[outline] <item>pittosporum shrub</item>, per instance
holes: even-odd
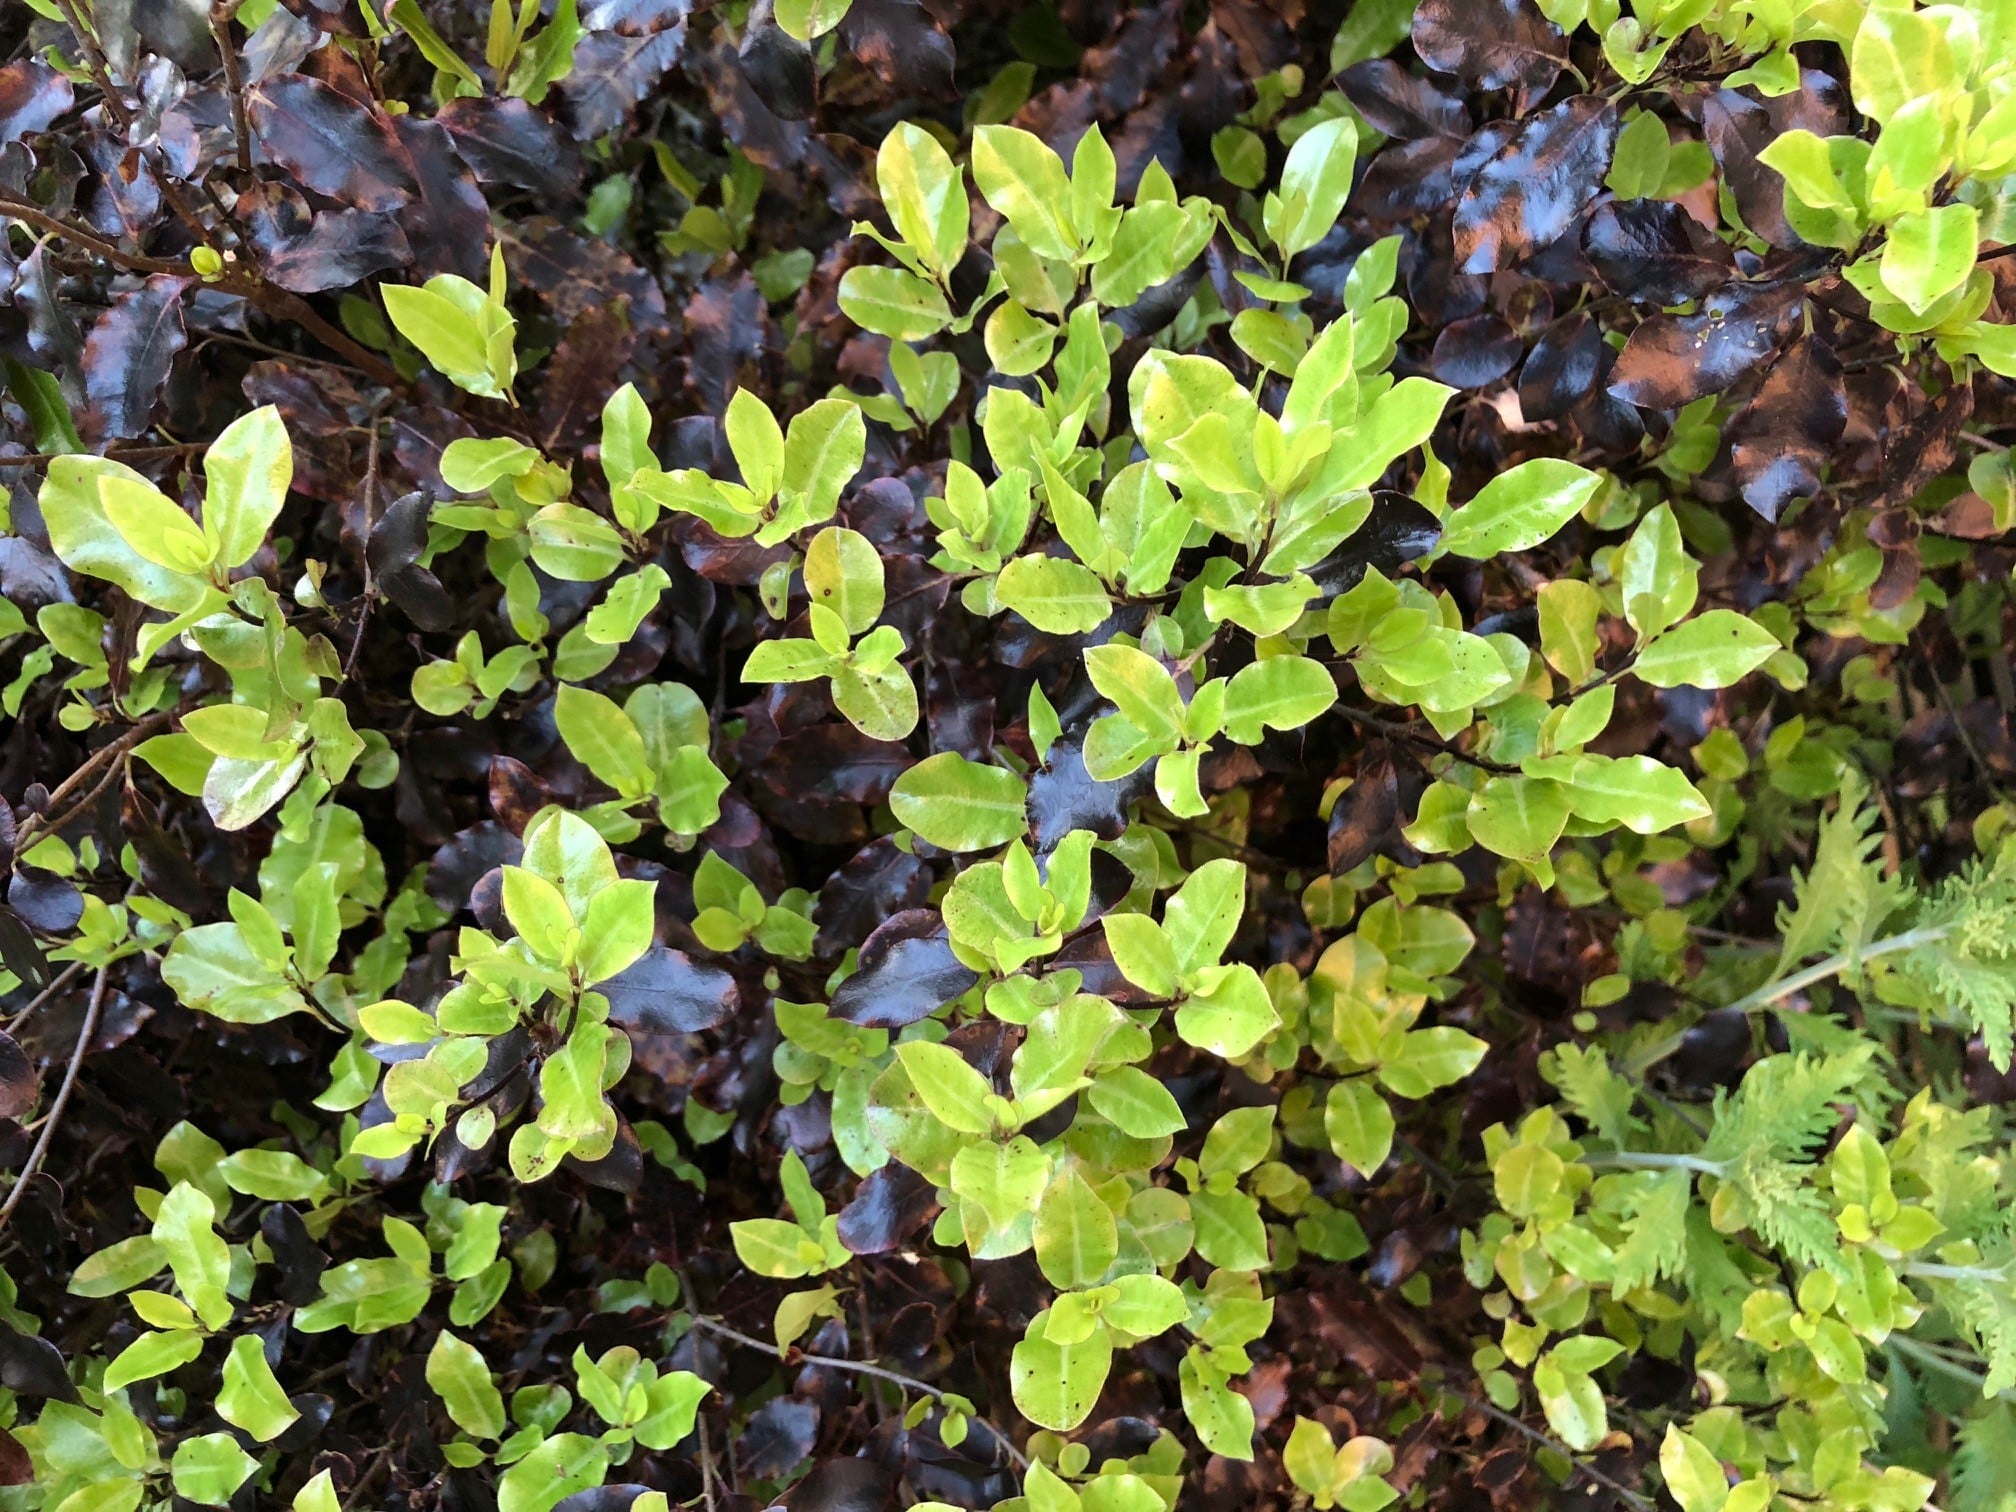
[[[582,0],[25,0],[0,18],[0,463],[1,814],[0,1512],[131,1512],[148,1505],[500,1512],[998,1507],[1017,1512],[1598,1504],[1702,1512],[2002,1512],[2015,1503],[2016,679],[2010,656],[2016,288],[2016,10],[2003,3],[1435,0],[1406,4]]]

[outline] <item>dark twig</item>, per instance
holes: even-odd
[[[1337,712],[1352,723],[1413,745],[1418,748],[1448,755],[1465,764],[1484,771],[1502,775],[1522,775],[1522,768],[1475,756],[1439,737],[1421,732],[1409,725],[1383,719],[1339,704],[1335,706]]]
[[[159,460],[190,455],[205,450],[208,443],[176,443],[151,446],[110,447],[102,454],[110,458],[130,462]],[[46,466],[74,453],[0,454],[0,468],[13,468],[27,466]]]
[[[31,202],[0,192],[0,214],[60,237],[133,273],[193,276],[193,270],[185,263],[154,258],[126,251],[87,228],[46,211]]]
[[[237,52],[232,43],[229,28],[243,0],[215,0],[208,12],[208,24],[222,63],[227,91],[232,108],[238,167],[243,174],[252,170],[249,129],[243,77]]]
[[[173,723],[187,708],[179,707],[168,711],[159,711],[144,718],[116,739],[97,750],[49,795],[48,809],[55,813],[107,763],[115,764],[135,746]],[[56,832],[69,818],[67,811],[61,821],[44,819],[40,814],[31,814],[20,826],[15,845],[16,855],[24,854],[30,847],[31,837],[40,832]]]
[[[0,1205],[0,1229],[4,1227],[24,1193],[28,1183],[40,1168],[55,1135],[73,1091],[85,1053],[96,1032],[109,979],[109,967],[99,969],[75,1047],[59,1090],[44,1121],[37,1141],[4,1203]]]
[[[1592,1465],[1576,1457],[1567,1445],[1534,1428],[1516,1416],[1500,1409],[1488,1401],[1458,1393],[1467,1404],[1503,1425],[1514,1430],[1533,1442],[1554,1451],[1570,1464],[1576,1473],[1606,1490],[1637,1512],[1656,1512],[1653,1501],[1628,1487]]]
[[[832,1356],[785,1350],[694,1311],[689,1314],[695,1327],[785,1361],[841,1370],[889,1382],[906,1391],[935,1399],[941,1395],[940,1388],[912,1377],[869,1363]],[[1026,1470],[1029,1463],[1026,1456],[1008,1437],[997,1429],[994,1435],[1019,1468]],[[694,1300],[689,1292],[686,1299],[690,1307]]]
[[[10,1019],[5,1026],[6,1032],[13,1033],[48,1001],[65,989],[85,968],[85,962],[77,961],[71,963],[49,983],[23,1008]]]

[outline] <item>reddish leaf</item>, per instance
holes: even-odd
[[[20,1122],[35,1105],[39,1091],[39,1080],[33,1063],[11,1035],[0,1031],[0,1118]]]
[[[1413,44],[1420,57],[1430,67],[1483,89],[1517,87],[1531,98],[1545,92],[1568,60],[1567,38],[1561,29],[1545,18],[1531,0],[1425,0],[1415,11],[1412,27]]]
[[[1727,429],[1737,481],[1745,501],[1767,520],[1775,521],[1786,503],[1815,494],[1831,453],[1846,428],[1848,413],[1842,366],[1827,342],[1816,334],[1799,338],[1774,364],[1751,401],[1736,417]]]
[[[934,910],[912,909],[892,916],[871,934],[860,949],[860,970],[841,984],[831,997],[832,1015],[862,1027],[898,1029],[921,1020],[972,987],[979,977],[953,955],[941,918]]]
[[[1381,58],[1356,63],[1338,76],[1338,84],[1362,117],[1376,129],[1401,142],[1439,137],[1461,139],[1470,136],[1472,124],[1469,110],[1459,98],[1442,90],[1434,80],[1407,73],[1394,60]]]
[[[593,32],[576,46],[572,71],[563,86],[574,138],[583,142],[608,134],[622,125],[638,102],[679,59],[684,48],[686,34],[684,24],[637,36],[615,31]]]
[[[853,0],[838,30],[842,42],[893,96],[932,99],[952,94],[955,57],[952,41],[942,24],[917,0]]]
[[[39,58],[21,58],[0,68],[0,147],[45,130],[73,104],[73,90],[69,78]]]
[[[474,97],[457,99],[444,106],[435,118],[453,137],[457,149],[483,183],[501,183],[532,191],[549,201],[573,199],[580,191],[581,171],[578,149],[548,114],[514,98]]]
[[[887,1254],[904,1246],[939,1210],[934,1186],[910,1168],[892,1161],[867,1176],[838,1216],[838,1235],[843,1245],[855,1255]]]
[[[1479,389],[1496,382],[1517,366],[1524,344],[1502,316],[1488,313],[1463,318],[1446,326],[1436,340],[1430,359],[1430,368],[1437,380],[1459,389]]]
[[[93,329],[85,345],[82,363],[88,408],[83,426],[89,440],[128,439],[140,436],[148,427],[175,357],[186,345],[182,300],[191,280],[170,275],[154,275],[138,288],[120,296]]]
[[[653,944],[637,962],[599,987],[609,1000],[611,1023],[646,1034],[692,1034],[717,1026],[733,1015],[738,1002],[738,990],[733,976],[721,967],[694,961],[682,951]]]
[[[1636,327],[1612,371],[1609,392],[1624,401],[1646,409],[1672,410],[1703,396],[1723,391],[1770,359],[1796,322],[1802,301],[1802,288],[1797,283],[1735,283],[1705,299],[1699,312],[1686,316],[1654,315]]]
[[[273,78],[249,91],[248,107],[252,124],[266,153],[304,187],[360,210],[390,211],[410,202],[419,186],[385,116],[330,86],[300,73]]]

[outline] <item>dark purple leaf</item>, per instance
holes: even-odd
[[[735,387],[739,386],[744,365],[755,361],[764,349],[768,326],[767,307],[752,277],[746,273],[710,278],[697,289],[683,311],[690,348],[686,382],[710,413],[722,414]]]
[[[8,1430],[0,1427],[0,1486],[28,1485],[35,1476],[33,1462],[26,1447]]]
[[[1691,301],[1726,283],[1735,274],[1734,257],[1726,244],[1698,224],[1681,206],[1670,201],[1642,199],[1623,201],[1612,199],[1595,208],[1585,229],[1585,251],[1604,282],[1615,292],[1644,305],[1669,306]]]
[[[732,1017],[740,997],[732,974],[714,965],[696,962],[679,950],[653,944],[640,959],[616,977],[599,985],[610,1003],[610,1022],[646,1034],[691,1034],[715,1027]]]
[[[287,74],[267,81],[247,93],[251,121],[266,153],[305,187],[361,211],[392,211],[408,203],[419,189],[410,166],[385,116],[321,81],[302,74]]]
[[[1518,87],[1530,98],[1545,92],[1568,61],[1567,39],[1561,29],[1546,19],[1532,0],[1426,0],[1415,10],[1411,35],[1417,52],[1427,66],[1483,89]]]
[[[1522,371],[1518,391],[1522,415],[1528,422],[1559,419],[1595,389],[1610,353],[1599,326],[1586,313],[1576,312],[1552,323],[1533,346]]]
[[[84,897],[73,882],[55,873],[38,867],[23,866],[12,877],[7,890],[7,903],[28,925],[39,933],[50,936],[67,934],[82,918]]]
[[[637,1483],[619,1483],[590,1488],[564,1497],[553,1507],[553,1512],[628,1512],[638,1497],[649,1493],[653,1488]]]
[[[87,407],[83,428],[91,440],[130,439],[142,435],[148,428],[177,353],[187,345],[182,306],[189,279],[164,274],[151,276],[143,285],[119,297],[96,324],[86,342],[82,360]]]
[[[67,1402],[77,1402],[78,1394],[68,1375],[63,1356],[54,1344],[45,1339],[20,1333],[10,1324],[0,1323],[0,1384],[19,1395],[51,1398]]]
[[[816,1403],[792,1396],[778,1396],[765,1403],[750,1416],[735,1445],[737,1460],[745,1474],[768,1480],[780,1479],[812,1455],[817,1439],[820,1415]]]
[[[1038,854],[1047,855],[1074,829],[1087,829],[1103,840],[1115,839],[1125,830],[1131,805],[1147,793],[1152,779],[1139,771],[1122,779],[1105,783],[1091,778],[1084,765],[1081,738],[1068,738],[1052,746],[1046,754],[1044,767],[1030,776],[1027,807]]]
[[[503,97],[473,97],[454,100],[442,108],[435,118],[451,135],[460,154],[483,183],[501,183],[532,191],[549,201],[567,201],[580,193],[581,171],[579,149],[551,117],[520,99]]]
[[[1646,409],[1673,410],[1709,394],[1722,392],[1771,358],[1797,321],[1803,290],[1798,283],[1734,283],[1704,300],[1697,314],[1679,316],[1660,314],[1649,317],[1634,330],[1611,373],[1609,391],[1619,399]]]
[[[769,0],[758,0],[741,41],[738,54],[743,73],[760,99],[781,121],[811,120],[817,108],[817,72],[811,49],[776,25]]]
[[[781,797],[874,805],[885,800],[898,777],[916,762],[906,746],[898,742],[877,740],[844,723],[821,723],[780,740],[759,767],[766,785]]]
[[[12,908],[0,904],[0,960],[10,972],[32,987],[45,987],[51,979],[51,972],[40,945],[26,924]]]
[[[400,211],[400,222],[416,256],[416,269],[423,277],[452,272],[476,282],[484,279],[491,228],[490,213],[469,166],[461,159],[447,130],[435,122],[406,115],[394,118],[393,128],[414,173],[419,196]]]
[[[623,125],[634,106],[681,57],[687,32],[683,23],[658,31],[634,36],[614,31],[592,32],[576,46],[572,71],[562,87],[569,109],[572,133],[581,142],[608,134]]]
[[[1431,137],[1387,146],[1373,158],[1352,193],[1350,208],[1378,220],[1402,221],[1440,209],[1454,198],[1458,183],[1456,168],[1463,152],[1463,143],[1453,138]]]
[[[1390,137],[1405,142],[1434,138],[1467,138],[1473,129],[1469,111],[1460,99],[1442,90],[1435,81],[1408,73],[1392,59],[1363,60],[1342,72],[1337,81],[1347,98],[1370,125]]]
[[[1436,340],[1430,359],[1430,368],[1437,380],[1459,389],[1480,389],[1500,380],[1517,365],[1524,346],[1519,336],[1502,317],[1487,312],[1458,320],[1445,327]]]
[[[1511,265],[1566,234],[1581,210],[1599,193],[1610,167],[1620,125],[1615,103],[1592,96],[1576,96],[1533,116],[1480,170],[1458,200],[1453,229],[1455,255],[1460,271],[1482,275]]]
[[[1732,421],[1727,430],[1737,482],[1745,501],[1767,520],[1776,521],[1785,504],[1817,493],[1831,454],[1848,424],[1848,405],[1841,363],[1823,337],[1809,334],[1794,342],[1769,370],[1751,402]]]
[[[824,1459],[794,1485],[784,1502],[787,1512],[886,1512],[896,1491],[896,1477],[893,1471],[867,1459]]]
[[[831,999],[832,1015],[862,1027],[898,1029],[919,1021],[962,995],[980,979],[953,954],[942,920],[935,910],[911,909],[891,916],[867,938],[860,950],[860,969],[835,990]]]
[[[853,1197],[838,1215],[838,1237],[849,1252],[858,1255],[887,1254],[905,1246],[940,1211],[933,1184],[911,1169],[892,1160],[862,1180]]]
[[[1743,92],[1724,88],[1704,97],[1699,108],[1704,137],[1745,225],[1773,246],[1792,251],[1807,245],[1792,231],[1784,215],[1784,181],[1778,173],[1758,161],[1758,155],[1788,130],[1805,129],[1823,138],[1848,132],[1845,94],[1837,80],[1812,68],[1802,70],[1800,90],[1776,99],[1761,101]]]
[[[430,862],[425,886],[430,898],[445,911],[453,915],[471,904],[473,890],[484,875],[502,864],[516,864],[524,852],[519,838],[494,820],[484,820],[461,831],[435,852]]]
[[[282,288],[304,294],[347,287],[376,272],[405,265],[413,254],[398,220],[388,213],[329,208],[308,220],[305,202],[290,194],[291,204],[261,205],[255,212],[247,209],[248,196],[240,201],[239,212],[248,218],[257,237],[264,275]],[[287,213],[298,209],[299,218]]]
[[[365,552],[379,589],[421,630],[443,632],[453,627],[457,615],[454,603],[433,573],[417,564],[426,547],[432,501],[427,493],[415,491],[396,498],[373,524]]]
[[[328,1257],[315,1242],[299,1212],[287,1203],[275,1203],[268,1206],[261,1218],[260,1231],[273,1255],[274,1263],[280,1274],[279,1290],[283,1299],[299,1306],[314,1301],[320,1294],[320,1277],[329,1265]]]
[[[511,757],[498,754],[491,757],[488,778],[489,800],[493,813],[511,832],[521,837],[535,814],[557,801],[554,792],[530,767]]]
[[[1372,509],[1365,522],[1330,555],[1307,570],[1325,597],[1344,593],[1361,581],[1368,566],[1390,576],[1401,566],[1427,553],[1441,537],[1440,521],[1422,505],[1396,492],[1376,491]]]
[[[815,916],[820,928],[819,949],[827,957],[860,944],[882,920],[905,910],[921,907],[927,900],[932,879],[931,867],[916,856],[898,848],[890,838],[882,836],[861,849],[829,877],[820,894]]]
[[[0,68],[0,146],[43,131],[71,107],[74,93],[69,78],[39,58],[21,58]]]

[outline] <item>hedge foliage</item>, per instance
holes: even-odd
[[[0,21],[1,789],[0,1512],[743,1509],[1082,1512],[1581,1505],[1708,1512],[2005,1512],[2016,1503],[2016,814],[2011,633],[2016,407],[2016,4],[1861,0],[1161,1],[749,0],[25,0]]]

